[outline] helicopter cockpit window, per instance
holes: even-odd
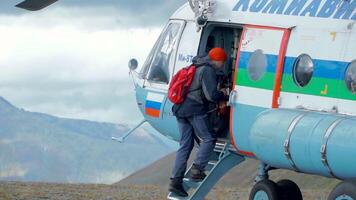
[[[177,45],[178,39],[179,39],[180,25],[179,23],[171,23],[167,28],[163,34],[161,35],[160,40],[157,44],[156,50],[151,63],[151,67],[148,75],[146,79],[157,82],[162,82],[168,84],[170,76],[170,70],[169,66],[171,65],[173,61],[172,56]]]
[[[145,62],[142,67],[140,72],[141,78],[145,78],[145,75],[146,77],[148,71],[153,58],[154,53],[156,49],[157,44],[155,44],[155,45],[149,54]]]
[[[314,64],[312,59],[309,55],[305,54],[301,54],[296,60],[294,64],[293,71],[293,78],[295,83],[300,87],[305,87],[310,81],[313,75],[314,69]]]
[[[345,74],[345,80],[347,88],[354,94],[356,94],[356,60],[354,60],[348,67]]]

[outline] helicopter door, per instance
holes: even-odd
[[[249,135],[250,129],[258,114],[267,109],[276,108],[280,90],[281,77],[283,72],[284,59],[290,32],[290,29],[245,25],[242,34],[235,72],[235,79],[233,89],[230,95],[231,114],[230,125],[230,130],[231,138],[233,143],[240,153],[249,156],[254,156],[249,145]]]

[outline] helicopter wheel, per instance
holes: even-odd
[[[296,183],[290,180],[281,180],[277,182],[279,194],[279,199],[282,200],[303,200],[303,197],[301,192],[300,189]]]
[[[333,189],[328,198],[328,200],[356,200],[356,182],[352,182],[344,181],[340,183]]]
[[[258,182],[252,189],[249,198],[249,200],[278,200],[278,188],[277,184],[270,180],[266,180],[268,179]]]

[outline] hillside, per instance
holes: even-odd
[[[77,183],[111,183],[116,182],[137,170],[144,167],[165,155],[174,150],[174,148],[157,135],[149,134],[143,129],[139,130],[123,144],[118,143],[111,140],[112,136],[121,136],[129,127],[125,125],[61,118],[41,113],[29,112],[23,109],[19,109],[0,96],[0,181],[25,181],[48,182]]]

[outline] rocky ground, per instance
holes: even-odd
[[[112,185],[94,184],[65,184],[43,183],[5,182],[0,182],[0,200],[101,200],[165,200],[167,195],[167,191],[172,164],[175,158],[175,154],[170,154],[124,179]],[[248,200],[250,190],[254,184],[254,181],[259,162],[254,160],[249,159],[226,174],[209,194],[205,200]],[[270,172],[270,179],[276,182],[282,179],[289,179],[295,181],[302,189],[304,200],[326,200],[329,193],[339,181],[313,175],[302,174],[285,170],[274,170]]]
[[[0,182],[0,200],[44,200],[48,199],[55,200],[128,200],[162,200],[166,199],[166,188],[161,186],[156,186],[142,185],[138,186],[122,185],[117,184],[113,185],[78,184],[61,184],[39,183],[4,182]],[[207,200],[248,200],[249,189],[241,189],[227,188],[216,188],[208,194]],[[317,190],[303,190],[304,200],[326,200],[329,191]]]

